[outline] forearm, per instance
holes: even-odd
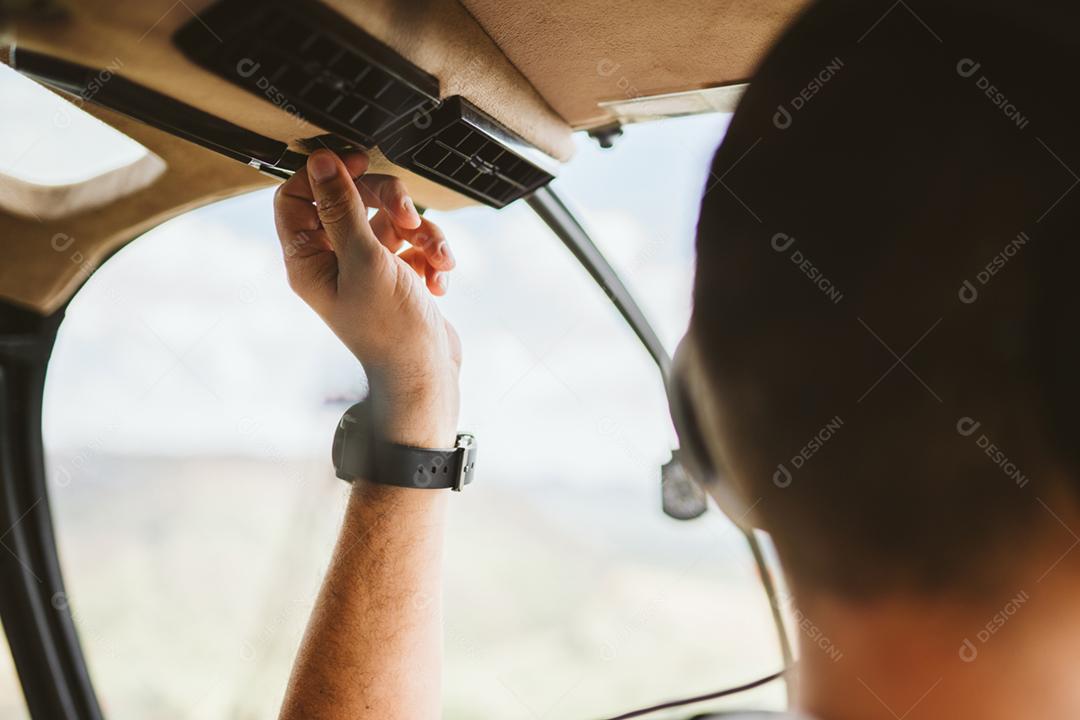
[[[310,154],[307,164],[280,187],[275,197],[275,216],[291,287],[321,316],[366,369],[380,439],[419,448],[448,448],[453,445],[458,417],[458,376],[461,359],[460,341],[431,298],[446,293],[446,275],[456,264],[440,228],[418,214],[399,179],[366,173],[368,156],[357,152],[342,159],[323,149]],[[355,483],[340,536],[293,669],[281,715],[282,720],[433,720],[441,715],[441,595],[443,539],[448,491],[400,488],[359,480]],[[381,208],[369,222],[367,208]]]
[[[441,713],[441,667],[442,643],[441,606],[442,558],[447,492],[396,488],[357,481],[349,502],[342,530],[295,664],[280,719],[423,720],[438,718]]]

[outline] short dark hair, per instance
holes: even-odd
[[[1076,9],[1054,5],[959,1],[825,1],[810,7],[784,35],[757,71],[714,158],[699,218],[693,333],[723,414],[737,482],[753,502],[796,583],[847,595],[973,587],[995,582],[999,560],[1020,557],[1054,518],[1055,503],[1072,503],[1080,484],[1075,413],[1080,395],[1077,336],[1080,203],[1080,109],[1076,87],[1065,82],[1080,67]]]

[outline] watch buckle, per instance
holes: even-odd
[[[461,433],[457,435],[455,443],[455,454],[460,458],[457,470],[451,490],[455,492],[461,492],[465,482],[466,473],[471,470],[471,452],[475,446],[475,437],[467,433]]]

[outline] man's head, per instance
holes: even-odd
[[[825,2],[815,5],[796,23],[761,65],[714,160],[699,220],[691,369],[699,418],[715,458],[727,468],[755,523],[772,533],[788,572],[801,587],[857,597],[893,592],[968,591],[995,584],[1071,514],[1080,488],[1080,458],[1073,412],[1080,402],[1080,347],[1077,342],[1080,211],[1080,100],[1069,79],[1080,58],[1074,36],[1077,11],[982,2]]]

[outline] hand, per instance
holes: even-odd
[[[460,339],[433,302],[432,295],[445,295],[449,271],[456,265],[441,229],[419,215],[401,180],[387,175],[365,174],[369,158],[362,152],[340,158],[328,150],[318,150],[309,157],[307,165],[281,186],[275,196],[275,220],[291,288],[316,311],[366,369],[387,440],[422,447],[451,447],[456,433],[459,402],[458,377],[461,359]],[[379,208],[370,223],[367,216],[367,207]]]

